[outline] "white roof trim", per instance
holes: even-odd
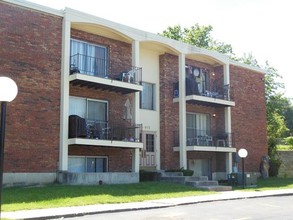
[[[230,60],[230,64],[233,65],[247,69],[258,72],[264,74],[266,74],[266,71],[265,70],[258,67],[256,67],[246,64],[236,61],[232,60]]]
[[[3,1],[8,3],[13,4],[24,7],[35,10],[42,12],[44,12],[53,15],[61,17],[63,17],[63,10],[59,10],[55,9],[45,6],[34,3],[24,0],[3,0]]]
[[[214,51],[208,50],[203,48],[199,48],[195,46],[182,42],[164,37],[157,34],[152,33],[133,28],[125,25],[108,20],[92,15],[79,11],[70,8],[66,8],[63,10],[59,10],[37,4],[30,2],[22,0],[2,0],[5,2],[36,10],[57,16],[64,17],[72,22],[80,22],[91,23],[100,25],[111,28],[125,35],[134,40],[141,41],[152,41],[163,44],[173,49],[179,53],[186,54],[184,55],[200,54],[212,57],[216,59],[224,64],[230,64],[254,71],[256,71],[265,74],[265,70],[235,61],[230,59],[227,55]]]

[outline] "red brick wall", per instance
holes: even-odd
[[[162,169],[170,169],[179,168],[179,153],[173,151],[175,134],[178,136],[179,126],[179,103],[173,103],[173,83],[178,82],[178,57],[170,54],[165,54],[160,56],[160,110],[161,154],[161,165]],[[194,104],[186,104],[186,112],[202,113],[211,114],[216,113],[217,116],[215,118],[211,117],[211,127],[215,130],[224,130],[224,125],[216,127],[216,124],[224,121],[223,114],[223,110],[213,107],[208,107],[200,105]],[[214,68],[207,64],[190,60],[187,60],[186,63],[194,66],[207,69],[211,72],[215,71]],[[198,152],[196,153],[192,152],[188,152],[188,159],[201,159],[204,154],[207,159],[211,153]]]
[[[132,49],[131,44],[126,43],[121,41],[115,40],[100,36],[73,29],[71,31],[71,37],[74,39],[80,40],[99,45],[104,46],[108,48],[110,64],[110,70],[113,75],[113,78],[123,71],[127,70],[131,67],[132,59]]]
[[[258,171],[259,169],[260,160],[263,155],[267,155],[266,121],[265,94],[265,85],[263,80],[264,74],[231,65],[230,66],[230,80],[234,95],[235,107],[232,107],[232,131],[234,132],[235,142],[235,146],[237,150],[241,148],[246,148],[248,152],[246,167],[247,171]]]
[[[134,95],[122,95],[118,93],[85,88],[84,87],[74,86],[70,85],[70,95],[74,96],[83,97],[108,101],[108,105],[109,113],[108,111],[109,118],[109,122],[114,124],[123,125],[131,122],[123,119],[124,108],[124,104],[128,98],[133,105]],[[121,149],[105,147],[83,146],[69,146],[69,155],[95,156],[108,156],[109,160],[109,172],[118,172],[127,171],[131,169],[131,150],[127,149]]]
[[[247,167],[248,171],[258,171],[259,163],[261,156],[267,154],[266,129],[266,120],[264,87],[263,74],[237,67],[232,65],[230,68],[230,80],[236,106],[232,108],[232,131],[234,135],[234,147],[238,149],[245,147],[248,151],[249,155],[247,159],[249,161]],[[179,129],[179,103],[173,103],[173,83],[178,82],[178,57],[170,54],[165,54],[160,56],[160,113],[161,119],[160,123],[161,135],[161,165],[162,169],[179,168],[179,153],[173,151],[174,141],[174,131]],[[211,129],[220,132],[224,132],[225,127],[224,112],[224,108],[209,107],[196,104],[186,104],[186,112],[203,113],[211,114],[216,113],[216,117],[211,117]],[[210,158],[212,162],[212,172],[217,171],[225,172],[224,154],[197,152],[188,152],[188,159],[195,159]],[[216,75],[210,75],[212,83],[216,85],[218,83],[223,84],[223,67],[218,67],[214,68],[206,64],[190,60],[186,60],[187,64],[207,69],[210,73],[214,72]]]
[[[128,98],[133,107],[134,101],[134,94],[123,95],[119,93],[105,91],[97,89],[90,89],[86,87],[82,87],[70,85],[70,95],[73,96],[102,100],[108,101],[108,108],[109,122],[117,124],[127,124],[131,121],[123,119],[124,111],[124,104]],[[71,33],[72,38],[104,46],[108,48],[109,52],[109,58],[114,69],[123,69],[123,67],[131,65],[131,45],[120,41],[114,40],[100,36],[91,34],[73,29]],[[118,172],[127,171],[131,170],[131,150],[127,149],[119,149],[104,147],[82,146],[69,146],[69,155],[96,156],[109,156],[109,172]]]
[[[4,168],[5,172],[55,172],[57,168],[57,164],[59,155],[59,126],[60,104],[60,88],[61,54],[62,18],[54,16],[28,9],[0,2],[0,71],[1,75],[8,76],[12,78],[17,83],[19,91],[17,97],[13,102],[8,104],[7,114]]]
[[[111,172],[124,172],[131,171],[132,167],[132,154],[130,149],[124,149],[101,147],[79,146],[70,146],[69,149],[69,155],[80,156],[107,156],[108,158],[108,171]]]
[[[160,135],[161,153],[160,157],[161,161],[161,169],[172,169],[179,168],[179,153],[173,151],[174,143],[174,132],[179,130],[179,117],[178,119],[179,111],[179,103],[173,103],[173,83],[178,82],[178,57],[168,54],[160,55]]]

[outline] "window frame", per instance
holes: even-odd
[[[75,62],[72,62],[71,58],[73,57],[71,56],[77,55],[72,53],[72,41],[87,45],[87,46],[91,46],[95,48],[95,54],[94,56],[90,56],[87,52],[86,54],[80,53],[76,53],[86,57],[80,59],[86,62],[81,65],[82,66],[88,67],[87,61],[83,60],[84,59],[87,57],[92,57],[96,59],[101,59],[105,61],[103,71],[100,72],[95,69],[98,67],[94,67],[94,72],[90,71],[88,70],[90,69],[79,69],[80,72],[87,75],[91,75],[98,76],[107,77],[108,73],[109,65],[109,49],[107,46],[99,44],[92,43],[84,40],[80,40],[75,38],[70,38],[70,64],[76,65],[75,64]],[[104,50],[105,51],[104,54],[103,58],[97,57],[96,50],[96,48],[100,48]],[[78,68],[80,68],[79,65],[75,66]],[[93,65],[96,66],[96,63]]]
[[[146,133],[145,136],[146,152],[155,152],[155,134],[151,133]],[[153,142],[152,143],[151,147],[150,148],[149,141]],[[148,136],[152,136],[152,140],[149,139]]]
[[[186,122],[186,130],[188,136],[188,128],[191,129],[195,129],[195,133],[201,133],[201,135],[206,135],[211,133],[211,115],[208,113],[202,113],[186,112],[186,120],[187,122],[187,115],[194,115],[192,116],[196,118],[193,121],[193,122],[192,126],[187,126],[188,123]],[[205,126],[207,128],[204,130],[200,129],[204,126],[202,125],[198,126],[200,122],[198,121],[198,117],[201,117],[205,115],[206,117],[206,122]]]
[[[81,156],[75,155],[71,155],[69,156],[68,157],[68,171],[71,172],[69,169],[69,159],[72,158],[77,158],[84,159],[83,164],[83,172],[76,172],[79,173],[102,173],[109,172],[109,157],[107,156]],[[103,159],[103,165],[102,169],[103,167],[103,172],[88,172],[88,165],[87,167],[88,163],[87,164],[88,160],[88,159],[92,159],[94,158],[96,162],[96,159]],[[106,162],[104,162],[105,159]],[[95,166],[96,168],[96,163]]]
[[[143,96],[144,98],[144,91],[143,91],[140,92],[140,109],[149,110],[155,111],[156,109],[156,85],[155,83],[143,82],[142,81],[143,90],[144,90],[145,86],[143,85],[150,85],[152,89],[151,92],[152,90],[151,102],[151,106],[146,106],[148,105],[146,101],[145,103]]]
[[[89,106],[88,101],[91,101],[105,103],[106,105],[106,111],[105,115],[106,119],[105,122],[108,122],[109,118],[109,101],[105,100],[95,99],[82,97],[74,96],[69,96],[69,103],[71,98],[76,99],[85,100],[86,104],[85,108],[85,112],[86,114],[84,118],[89,119],[88,116],[89,118],[88,114],[89,116],[88,110]],[[70,111],[70,103],[69,105],[69,113]],[[82,117],[81,115],[80,117]],[[70,116],[70,113],[69,114]]]

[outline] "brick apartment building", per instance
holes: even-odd
[[[27,2],[12,0],[0,1],[0,75],[10,77],[18,84],[19,92],[15,100],[8,104],[6,132],[4,171],[4,184],[11,185],[16,184],[47,183],[57,181],[65,183],[92,184],[102,181],[106,183],[130,183],[139,181],[138,170],[162,170],[184,168],[192,169],[197,176],[206,175],[211,179],[224,179],[237,165],[236,152],[241,148],[246,148],[248,153],[246,170],[252,172],[258,172],[261,157],[267,154],[265,98],[264,70],[259,69],[230,60],[226,55],[192,46],[187,44],[142,31],[74,10],[67,8],[61,11]]]

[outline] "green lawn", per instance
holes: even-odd
[[[57,185],[52,185],[40,187],[27,187],[23,188],[19,187],[15,188],[5,188],[3,191],[3,200],[2,211],[9,211],[24,210],[33,209],[50,208],[66,206],[78,206],[95,204],[116,203],[138,202],[139,201],[167,198],[206,195],[212,193],[206,191],[198,190],[191,187],[182,185],[158,182],[142,182],[135,184],[112,185],[92,186],[79,186]]]
[[[71,206],[78,206],[95,204],[118,203],[136,202],[140,201],[157,199],[205,195],[215,193],[206,191],[198,190],[194,188],[187,186],[176,184],[157,182],[143,182],[135,184],[112,185],[92,186],[81,186],[55,185],[32,187],[25,187],[5,188],[3,191],[3,200],[2,211],[10,211],[49,208]],[[278,189],[293,188],[293,178],[271,178],[267,179],[258,179],[258,186],[254,188],[249,188],[249,190],[263,190]],[[235,187],[234,190],[242,190],[241,187]]]

